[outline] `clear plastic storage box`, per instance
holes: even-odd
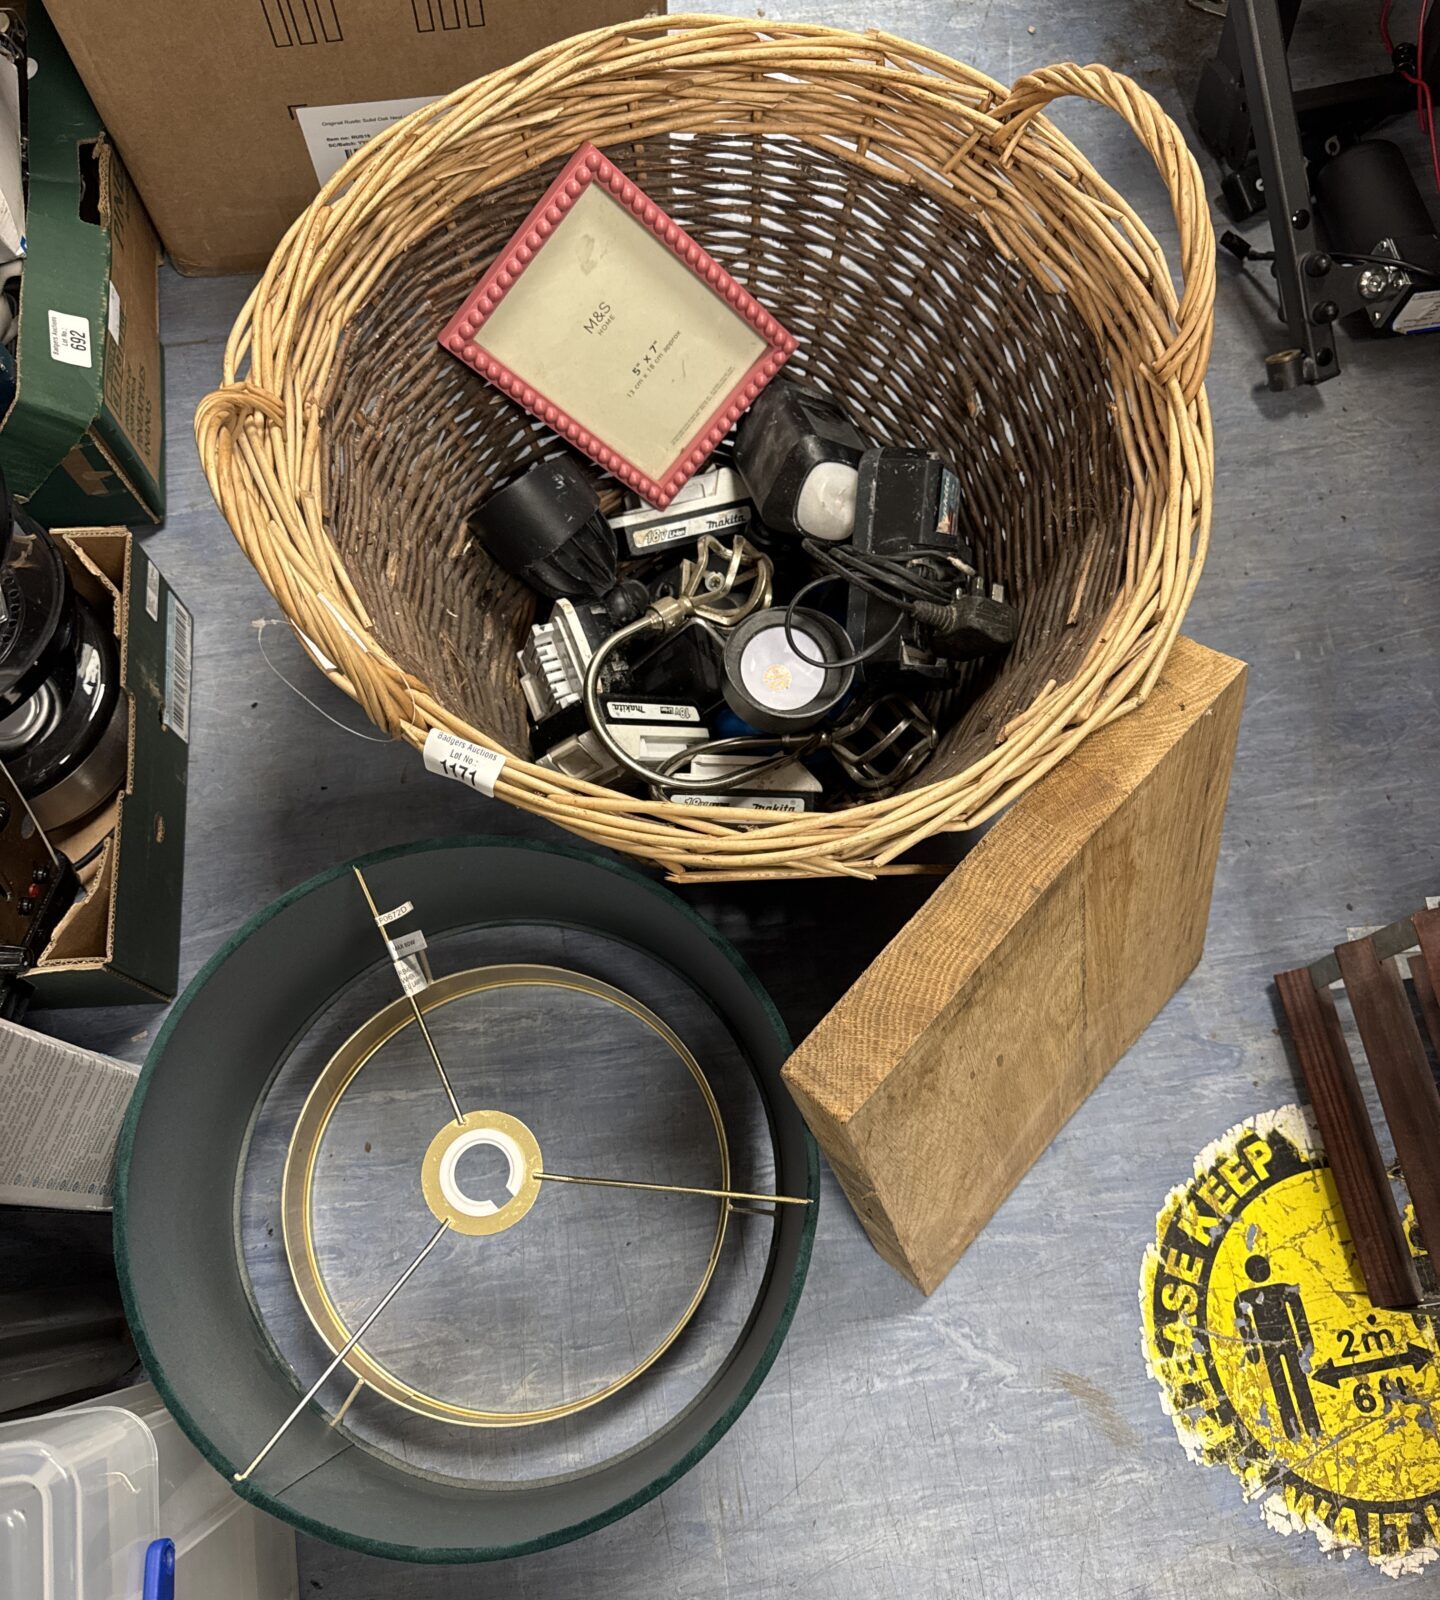
[[[177,1551],[175,1600],[298,1600],[294,1531],[242,1502],[188,1442],[150,1384],[142,1384],[68,1410],[0,1426],[0,1596],[5,1600],[142,1600],[145,1552],[156,1538],[173,1539]]]

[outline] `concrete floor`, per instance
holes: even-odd
[[[1262,282],[1223,260],[1211,388],[1218,452],[1216,535],[1188,629],[1205,643],[1247,659],[1252,672],[1205,958],[1189,983],[1052,1145],[938,1292],[923,1301],[874,1256],[828,1173],[811,1280],[781,1359],[738,1427],[681,1483],[622,1523],[550,1554],[486,1569],[419,1569],[381,1563],[301,1540],[304,1591],[360,1600],[487,1595],[621,1597],[983,1595],[1210,1600],[1217,1592],[1319,1597],[1390,1592],[1380,1574],[1266,1529],[1229,1474],[1187,1462],[1140,1359],[1136,1283],[1157,1207],[1202,1147],[1244,1116],[1297,1098],[1267,992],[1270,973],[1326,949],[1348,925],[1391,921],[1436,890],[1437,655],[1440,651],[1440,452],[1436,448],[1440,339],[1343,345],[1344,376],[1321,390],[1274,397],[1259,388],[1261,355],[1278,341]],[[262,660],[259,645],[333,717],[358,728],[358,714],[310,671],[285,628],[257,629],[279,613],[231,540],[198,469],[190,428],[195,400],[218,380],[223,339],[248,287],[239,280],[185,281],[165,276],[170,518],[146,543],[196,615],[196,688],[183,970],[187,980],[229,931],[287,886],[358,852],[439,832],[545,833],[537,823],[424,773],[411,751],[351,738],[296,699]],[[1052,59],[1102,60],[1133,74],[1182,122],[1219,23],[1176,0],[1099,0],[802,4],[767,0],[767,15],[893,29],[1007,79]],[[701,903],[773,988],[795,1034],[803,1033],[916,901],[915,885],[711,890]],[[1118,122],[1092,107],[1065,108],[1059,118],[1170,243],[1160,184]],[[1381,69],[1369,8],[1314,3],[1296,46],[1302,75]],[[162,1014],[136,1010],[42,1015],[40,1025],[137,1060]],[[794,958],[805,932],[864,922],[820,957]]]

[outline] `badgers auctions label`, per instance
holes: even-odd
[[[1157,1220],[1156,1242],[1144,1255],[1140,1293],[1145,1357],[1191,1459],[1232,1468],[1271,1526],[1284,1533],[1312,1531],[1324,1549],[1361,1552],[1392,1576],[1419,1569],[1440,1554],[1440,1349],[1429,1317],[1372,1306],[1328,1165],[1307,1112],[1292,1105],[1238,1126],[1196,1158],[1194,1178],[1171,1193]],[[1406,1229],[1423,1287],[1434,1293],[1435,1276],[1407,1213]]]

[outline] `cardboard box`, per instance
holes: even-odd
[[[26,259],[21,279],[16,398],[0,428],[0,465],[12,493],[46,526],[160,521],[163,516],[163,378],[158,309],[159,243],[153,227],[43,9],[29,7],[28,43],[35,69],[29,85],[29,186]]]
[[[177,987],[187,788],[191,633],[190,616],[131,533],[121,527],[55,530],[77,590],[116,624],[122,682],[129,708],[127,778],[112,805],[70,829],[51,832],[51,842],[75,861],[113,828],[113,836],[82,877],[89,894],[63,917],[40,963],[24,975],[34,987],[36,1008],[159,1001],[173,998]]]
[[[50,0],[51,14],[134,179],[176,267],[187,274],[261,270],[285,229],[362,140],[407,112],[562,37],[664,8],[646,0],[186,0],[130,0],[124,5],[89,0]]]
[[[116,1142],[138,1077],[139,1068],[0,1019],[0,1101],[7,1109],[0,1121],[0,1206],[21,1206],[71,1210],[111,1210]]]

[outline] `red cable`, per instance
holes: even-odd
[[[1426,122],[1428,132],[1433,173],[1438,191],[1440,191],[1440,141],[1437,141],[1437,132],[1433,100],[1428,85],[1425,90],[1426,110]]]
[[[1438,191],[1440,189],[1440,143],[1437,139],[1435,112],[1432,90],[1424,75],[1425,58],[1424,49],[1424,33],[1432,0],[1423,0],[1417,26],[1417,96],[1423,105],[1423,112],[1419,112],[1422,129],[1428,134],[1432,163],[1432,170]]]
[[[1423,74],[1424,60],[1424,36],[1431,0],[1422,0],[1417,21],[1416,56],[1417,71],[1402,71],[1402,77],[1416,88],[1416,114],[1419,127],[1428,140],[1436,188],[1440,191],[1440,138],[1437,133],[1433,93]],[[1382,0],[1378,22],[1381,41],[1393,61],[1394,47],[1389,28],[1389,22],[1394,0]]]
[[[1431,0],[1421,0],[1417,21],[1416,54],[1416,74],[1406,74],[1428,100],[1429,90],[1423,74],[1424,62],[1424,34]]]

